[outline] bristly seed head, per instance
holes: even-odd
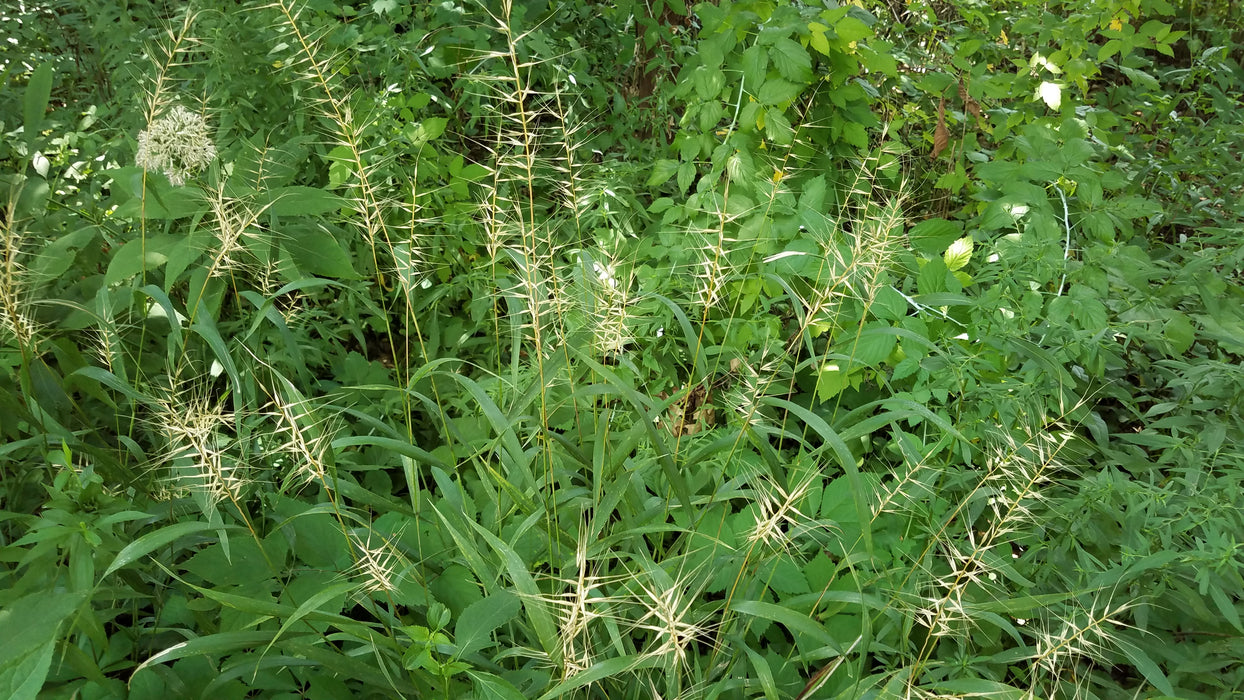
[[[370,532],[366,541],[352,532],[350,538],[356,549],[357,559],[355,567],[356,573],[362,580],[360,584],[361,589],[368,594],[381,592],[390,593],[397,589],[397,569],[403,558],[387,539],[372,547]]]

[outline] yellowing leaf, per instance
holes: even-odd
[[[818,403],[825,403],[836,396],[851,385],[851,377],[836,364],[827,364],[821,367],[817,375],[815,393]]]
[[[1040,99],[1045,102],[1050,109],[1055,110],[1059,110],[1061,103],[1061,86],[1057,83],[1045,81],[1038,86],[1035,97]]]
[[[1041,67],[1055,75],[1061,74],[1062,70],[1059,66],[1040,53],[1035,53],[1030,61],[1030,67],[1034,68]]]
[[[827,26],[814,22],[807,25],[810,31],[809,40],[810,45],[817,51],[825,55],[829,55],[829,43],[825,33],[828,29]]]
[[[951,271],[956,271],[965,267],[970,260],[974,246],[973,236],[969,235],[955,241],[948,247],[943,256],[943,259],[947,269]]]

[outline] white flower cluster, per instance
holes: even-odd
[[[139,133],[136,163],[146,170],[163,172],[174,186],[181,186],[190,175],[210,164],[216,158],[216,150],[209,137],[208,126],[204,117],[179,105],[175,107],[149,125],[148,129]]]

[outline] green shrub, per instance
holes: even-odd
[[[1223,101],[1240,90],[1231,29],[1187,21],[1163,2],[807,6],[799,3],[297,3],[281,0],[251,7],[21,8],[3,57],[0,254],[0,684],[13,698],[208,697],[1221,697],[1240,690],[1239,476],[1244,322],[1232,144],[1240,127]]]

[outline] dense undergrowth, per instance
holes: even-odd
[[[1163,0],[892,3],[466,2],[81,3],[50,0],[5,7],[0,127],[0,695],[12,698],[1001,698],[1224,698],[1244,693],[1241,559],[1244,369],[1241,26],[1229,2],[1169,4]]]

